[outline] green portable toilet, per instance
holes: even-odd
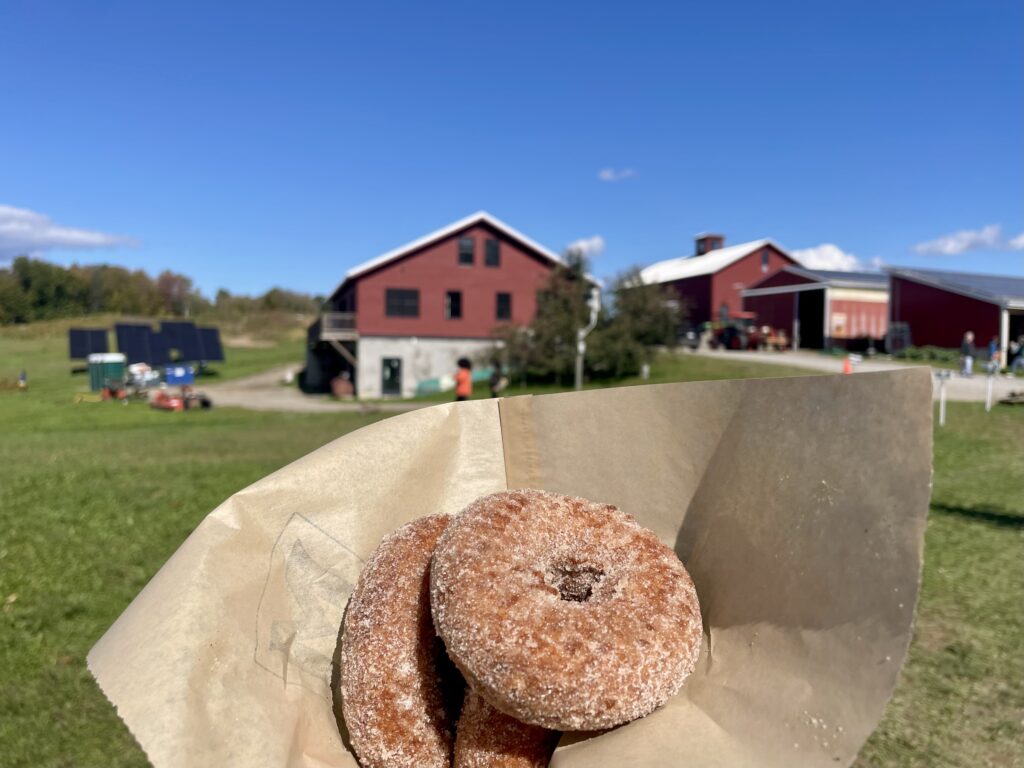
[[[91,391],[100,391],[111,382],[123,383],[125,378],[126,356],[122,353],[95,353],[88,355],[87,360]]]

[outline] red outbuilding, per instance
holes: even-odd
[[[890,319],[893,324],[904,324],[909,332],[909,343],[918,346],[931,345],[948,348],[958,348],[966,331],[974,332],[976,346],[983,348],[995,337],[1004,365],[1009,341],[1024,335],[1024,278],[1017,277],[896,267],[890,269]]]
[[[661,261],[643,269],[640,274],[643,283],[665,285],[678,295],[686,309],[689,321],[695,325],[708,321],[740,317],[743,310],[741,292],[784,267],[798,264],[795,260],[779,246],[766,238],[723,248],[724,239],[722,235],[702,234],[697,236],[694,255]]]
[[[794,348],[819,349],[837,347],[858,351],[873,347],[882,347],[887,332],[888,310],[888,276],[882,273],[814,270],[789,265],[742,292],[744,310],[755,314],[756,323],[785,331],[790,337]]]

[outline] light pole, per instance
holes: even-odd
[[[581,390],[583,377],[583,363],[586,350],[586,336],[593,330],[596,325],[600,308],[600,289],[596,286],[592,286],[587,304],[590,310],[590,320],[586,326],[577,330],[577,352],[575,364],[575,390]]]

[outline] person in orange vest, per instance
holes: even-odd
[[[472,376],[471,372],[472,366],[470,360],[464,357],[457,360],[458,370],[455,376],[455,387],[456,401],[467,401],[472,394]]]

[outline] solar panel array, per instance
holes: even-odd
[[[84,328],[70,328],[69,333],[69,345],[70,351],[69,358],[74,359],[85,359],[92,353],[108,353],[108,337],[106,329]]]
[[[220,361],[225,360],[218,329],[213,327],[198,328],[190,321],[163,321],[159,331],[154,331],[149,325],[141,324],[120,323],[115,325],[118,350],[125,354],[129,364],[144,362],[153,367],[162,367],[174,362],[197,362]],[[103,349],[94,351],[106,351],[105,331],[99,331],[104,334]],[[72,358],[76,349],[72,341]]]

